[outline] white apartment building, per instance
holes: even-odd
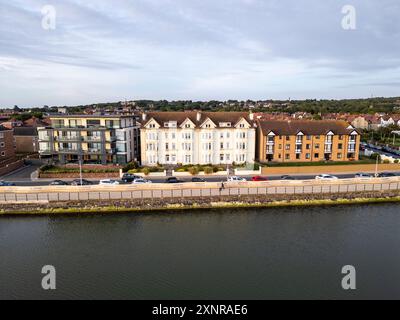
[[[244,112],[154,112],[142,114],[141,133],[141,163],[146,166],[188,164],[231,164],[254,163],[255,157],[256,133],[256,125],[252,114]]]

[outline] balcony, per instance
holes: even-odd
[[[296,148],[296,151],[295,149],[296,154],[301,154],[302,152],[302,148]]]
[[[79,149],[72,149],[64,148],[60,148],[58,151],[58,153],[63,154],[79,154]]]
[[[85,138],[84,136],[84,141],[87,142],[101,142],[102,140],[102,138],[97,136],[86,136]]]
[[[80,142],[82,141],[82,137],[80,136],[58,136],[60,137],[55,137],[55,140],[61,142]]]
[[[39,152],[39,154],[44,155],[52,155],[53,153],[54,152],[50,149],[41,149]]]
[[[95,148],[91,148],[87,150],[82,151],[85,152],[83,153],[94,155],[99,155],[103,154],[103,151],[100,149]]]

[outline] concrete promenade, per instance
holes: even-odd
[[[128,185],[110,186],[45,186],[23,187],[0,187],[0,204],[23,203],[78,201],[98,200],[161,199],[165,198],[184,199],[208,198],[226,196],[228,201],[230,196],[269,195],[324,194],[335,194],[346,193],[400,190],[400,176],[390,178],[356,179],[345,179],[333,181],[302,180],[286,181],[248,182],[231,183],[225,182],[223,186],[220,182],[169,184]]]

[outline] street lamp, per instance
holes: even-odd
[[[376,161],[375,176],[376,177],[378,177],[378,164],[379,160],[381,157],[381,155],[379,154],[377,154]]]

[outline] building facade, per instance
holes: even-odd
[[[16,152],[19,154],[28,153],[38,153],[39,151],[39,142],[37,128],[33,127],[18,127],[14,128],[14,136],[16,148]]]
[[[344,121],[258,121],[257,148],[257,160],[261,162],[307,162],[330,161],[354,161],[359,159],[360,139],[360,134],[353,126]]]
[[[13,134],[13,130],[8,129],[2,126],[0,126],[0,162],[7,160],[14,159],[15,157],[15,142]]]
[[[123,165],[132,161],[140,161],[140,139],[139,137],[140,133],[138,124],[133,116],[95,115],[58,115],[50,117],[51,123],[51,127],[46,127],[38,128],[39,144],[39,152],[42,158],[49,158],[62,164],[71,163],[77,163],[81,158],[84,164],[118,164]]]
[[[141,157],[142,165],[151,166],[156,166],[157,164],[174,166],[180,164],[186,165],[191,164],[233,164],[254,163],[255,157],[256,130],[253,115],[245,112],[161,112],[143,113],[141,124]]]

